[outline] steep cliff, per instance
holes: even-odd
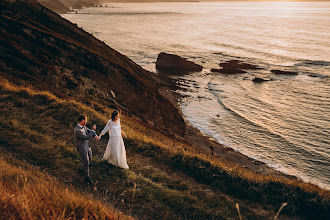
[[[42,5],[55,12],[60,14],[69,12],[72,10],[69,8],[73,8],[80,7],[78,8],[87,7],[93,7],[101,4],[99,0],[38,0],[38,2],[42,4]]]
[[[71,11],[72,10],[61,1],[59,0],[38,0],[38,2],[47,8],[57,13],[61,14],[66,13]]]
[[[98,104],[118,108],[135,115],[157,127],[180,135],[184,135],[185,124],[178,110],[165,98],[158,91],[158,82],[152,73],[145,70],[128,58],[108,46],[80,28],[33,0],[1,0],[0,5],[0,75],[19,85],[28,85],[42,90],[46,90],[62,98],[75,99],[85,103]]]

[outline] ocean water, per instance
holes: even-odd
[[[323,188],[330,190],[330,2],[299,2],[261,3],[223,2],[207,3],[192,2],[188,3],[107,3],[108,7],[79,9],[77,14],[67,14],[61,15],[81,27],[148,70],[156,72],[155,63],[157,56],[161,51],[178,54],[204,66],[204,71],[177,78],[182,87],[178,92],[185,96],[180,104],[186,119],[204,133],[213,137],[220,142],[244,154],[267,163],[270,166],[284,173],[294,175],[304,180],[318,185]],[[210,68],[219,68],[219,63],[234,59],[257,65],[263,69],[249,71],[243,74],[227,75],[210,73]],[[299,72],[297,76],[274,75],[269,70],[278,69]],[[262,77],[272,80],[267,82],[259,83],[252,82],[253,77]]]

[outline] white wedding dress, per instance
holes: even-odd
[[[107,160],[110,163],[118,167],[126,169],[129,169],[129,167],[126,160],[126,152],[124,142],[121,134],[121,130],[120,119],[116,122],[109,120],[104,128],[101,133],[101,135],[103,135],[107,132],[109,131],[109,139],[106,150],[103,157],[103,160]]]

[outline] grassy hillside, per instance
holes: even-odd
[[[104,43],[70,22],[39,4],[36,0],[23,0],[17,1],[1,0],[0,8],[0,76],[15,82],[20,85],[32,86],[44,91],[48,91],[61,98],[75,99],[80,102],[93,104],[100,103],[107,106],[122,109],[144,119],[154,126],[179,135],[184,135],[185,125],[182,117],[176,107],[158,92],[158,82],[154,74],[145,70],[127,57],[114,50]]]
[[[272,219],[281,205],[287,203],[280,215],[281,219],[326,219],[330,214],[330,193],[314,185],[295,180],[281,179],[256,173],[232,162],[224,160],[187,144],[183,139],[170,133],[184,134],[185,125],[181,116],[176,108],[158,92],[158,82],[151,73],[144,70],[132,61],[58,15],[46,9],[34,0],[13,1],[5,0],[0,2],[0,133],[1,197],[0,203],[1,218],[36,218],[105,218],[119,217],[108,204],[123,212],[128,216],[143,219],[239,219],[235,204],[239,203],[240,211],[244,219]],[[94,158],[91,164],[91,176],[95,183],[94,187],[86,185],[77,171],[81,163],[79,156],[74,145],[73,130],[78,115],[83,112],[89,116],[89,125],[97,123],[99,133],[109,118],[112,108],[124,110],[122,117],[122,126],[129,138],[125,140],[129,170],[119,169],[101,160],[107,143],[107,136],[99,142],[91,142]]]
[[[125,140],[128,162],[131,170],[121,170],[100,160],[105,149],[108,138],[103,138],[101,142],[92,142],[94,158],[91,165],[91,176],[95,183],[95,187],[89,187],[83,183],[83,178],[76,173],[80,164],[80,159],[74,146],[73,129],[77,115],[84,113],[89,116],[89,124],[98,124],[98,132],[102,129],[109,117],[111,110],[101,104],[89,106],[72,100],[63,100],[47,92],[40,92],[27,88],[18,87],[1,79],[0,104],[1,116],[0,145],[5,155],[11,154],[15,158],[36,166],[57,178],[57,180],[83,192],[89,193],[100,200],[111,204],[125,213],[137,218],[148,219],[238,219],[235,203],[239,203],[241,213],[245,219],[268,219],[274,215],[283,202],[289,203],[281,213],[282,219],[298,218],[307,219],[314,217],[318,219],[325,219],[329,214],[329,192],[320,189],[313,185],[294,180],[277,179],[272,177],[254,173],[229,161],[225,161],[196,149],[179,139],[174,138],[148,128],[143,121],[123,113],[122,120],[122,125],[129,137]]]
[[[65,186],[53,177],[36,168],[31,166],[24,162],[15,159],[7,155],[0,157],[0,219],[4,219],[8,220],[13,219],[81,219],[132,219],[132,218],[118,213],[114,209],[89,195],[84,193],[79,193],[71,186]]]

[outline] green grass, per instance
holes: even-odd
[[[123,127],[130,138],[125,140],[129,170],[121,170],[99,159],[105,149],[106,143],[106,137],[100,142],[92,142],[94,159],[91,164],[91,178],[96,182],[95,187],[89,187],[82,182],[83,178],[76,173],[81,162],[74,146],[73,132],[76,116],[83,112],[89,116],[89,125],[96,123],[99,131],[106,122],[111,110],[102,105],[90,107],[84,104],[68,100],[61,100],[46,92],[36,92],[29,89],[15,87],[7,83],[2,85],[0,95],[1,99],[0,146],[7,154],[11,154],[20,160],[24,160],[45,170],[60,181],[66,183],[83,192],[88,192],[95,197],[134,217],[145,219],[238,219],[235,203],[239,202],[241,212],[244,219],[268,219],[273,216],[284,201],[289,203],[280,214],[307,219],[317,216],[319,220],[329,215],[329,192],[322,190],[315,186],[297,181],[282,180],[253,173],[242,168],[238,168],[229,162],[211,158],[174,138],[170,138],[145,126],[133,117],[124,114],[122,120]]]

